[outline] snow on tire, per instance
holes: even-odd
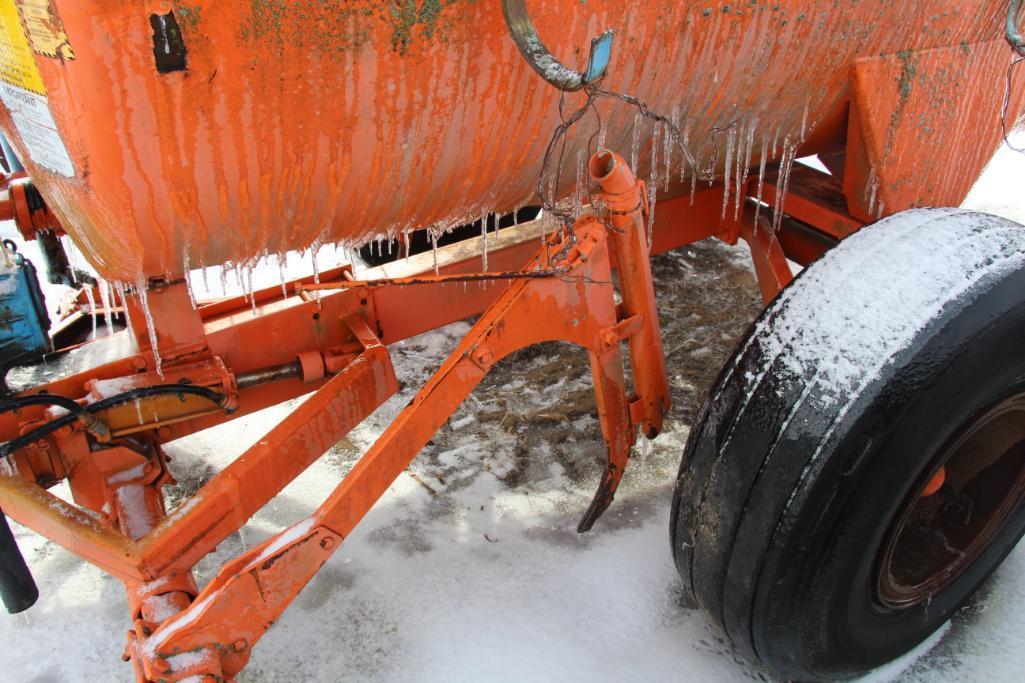
[[[674,495],[671,532],[674,556],[687,591],[739,648],[774,674],[790,679],[827,679],[853,676],[893,659],[925,639],[961,606],[1014,546],[1025,528],[1025,228],[1002,218],[957,209],[929,209],[896,214],[848,238],[808,268],[771,303],[748,332],[712,390],[686,446]]]

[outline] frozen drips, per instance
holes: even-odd
[[[643,115],[639,111],[635,116],[632,134],[631,159],[631,167],[636,173],[639,156],[641,131],[644,119]]]
[[[90,316],[92,323],[92,331],[91,338],[96,340],[97,332],[97,322],[95,298],[93,294],[92,287],[86,285],[83,289],[90,307]]]
[[[187,241],[183,249],[182,270],[185,281],[190,302],[193,308],[195,309],[197,305],[192,285],[192,278],[190,264],[190,247]]]
[[[125,286],[122,282],[117,282],[115,285],[115,291],[120,298],[122,307],[124,312],[124,318],[130,334],[134,343],[135,338],[135,334],[133,322],[128,304]]]
[[[725,220],[731,192],[731,174],[737,138],[736,129],[732,129],[728,132],[724,168],[724,185],[721,215],[721,220]]]
[[[756,194],[756,201],[754,223],[757,227],[759,215],[761,210],[765,175],[768,157],[769,134],[767,132],[762,134],[761,147],[761,156],[759,164],[759,173]]]
[[[107,331],[107,335],[113,334],[114,330],[113,322],[111,289],[109,283],[102,278],[97,280],[97,288],[99,292],[100,298],[104,311],[104,320]]]
[[[153,318],[148,299],[148,283],[145,276],[140,275],[135,284],[137,294],[145,319],[156,372],[160,378],[163,378],[162,366],[162,362],[159,351],[157,335]]]
[[[279,251],[276,255],[280,284],[283,298],[288,298],[286,268],[285,269],[286,259],[284,252]]]

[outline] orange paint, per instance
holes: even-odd
[[[341,5],[239,0],[209,1],[52,0],[75,59],[35,56],[55,120],[75,167],[75,178],[65,178],[24,159],[51,208],[102,275],[126,282],[180,271],[186,250],[193,265],[249,261],[264,253],[306,247],[318,241],[356,243],[396,230],[461,220],[531,202],[542,152],[556,124],[559,94],[530,71],[506,33],[498,2],[449,1],[415,18],[392,13],[388,3],[358,0]],[[741,143],[753,135],[752,168],[764,148],[777,160],[784,142],[812,154],[834,140],[834,126],[850,97],[849,79],[860,58],[1000,39],[1007,4],[1001,0],[919,0],[891,3],[811,3],[795,0],[719,5],[697,2],[622,3],[609,0],[546,0],[529,4],[541,36],[557,56],[572,67],[585,60],[587,43],[597,26],[616,31],[611,68],[602,87],[635,95],[668,116],[674,111],[702,164],[711,162],[710,130],[734,125]],[[152,16],[174,10],[187,53],[187,70],[160,74],[155,67]],[[628,156],[635,112],[620,104],[601,104],[607,147]],[[954,163],[958,142],[940,130],[928,143],[935,165]],[[975,178],[996,144],[990,135],[958,175]],[[571,167],[594,130],[587,121],[566,152]],[[27,150],[4,109],[0,123],[24,158]],[[1003,89],[986,85],[976,96],[999,104]],[[646,178],[651,152],[642,149],[638,171]],[[716,136],[721,158],[729,133]],[[575,174],[565,173],[566,191]]]

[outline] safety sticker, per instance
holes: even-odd
[[[10,112],[13,123],[31,160],[44,168],[68,177],[74,177],[74,167],[49,107],[46,90],[25,32],[15,0],[0,0],[0,99]],[[23,9],[26,13],[26,23],[31,25],[29,18],[31,12],[38,12],[40,6],[50,4],[39,0],[23,0]],[[44,48],[53,47],[55,54],[62,54],[60,45],[54,46],[44,41],[41,34],[39,45]],[[33,45],[37,39],[33,33]]]
[[[33,50],[39,54],[64,60],[74,60],[75,57],[63,28],[61,20],[50,0],[18,0],[24,21]]]

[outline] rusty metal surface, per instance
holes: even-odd
[[[74,164],[70,179],[25,161],[55,213],[103,276],[123,281],[181,270],[186,252],[193,267],[323,242],[361,242],[375,235],[513,208],[531,198],[545,144],[558,119],[558,93],[538,78],[518,53],[503,24],[499,3],[469,1],[309,3],[236,0],[141,3],[127,0],[51,1],[67,44],[34,54],[58,129]],[[527,3],[542,40],[569,66],[584,66],[588,38],[604,27],[617,31],[611,69],[602,87],[634,94],[668,115],[675,112],[695,151],[708,164],[710,129],[734,124],[733,133],[720,133],[719,148],[735,133],[734,146],[757,160],[763,145],[777,158],[786,144],[812,150],[823,143],[831,116],[845,105],[850,68],[859,57],[998,39],[1004,34],[1004,0],[921,0],[879,3],[778,1],[730,4],[545,0]],[[632,147],[634,112],[604,102],[608,146],[627,155]],[[155,17],[173,10],[182,41],[166,40],[168,54],[186,51],[184,71],[154,58]],[[0,121],[22,155],[26,150],[5,108]],[[650,153],[642,150],[638,165],[644,177]],[[587,158],[571,145],[569,163]]]
[[[1006,41],[999,39],[985,43],[956,45],[924,51],[902,51],[897,54],[858,59],[853,70],[847,162],[844,183],[851,215],[868,222],[897,211],[928,206],[959,206],[991,157],[1002,135],[1000,120],[1011,52]],[[1011,112],[1020,111],[1025,91],[1025,78],[1013,78],[1007,94]]]

